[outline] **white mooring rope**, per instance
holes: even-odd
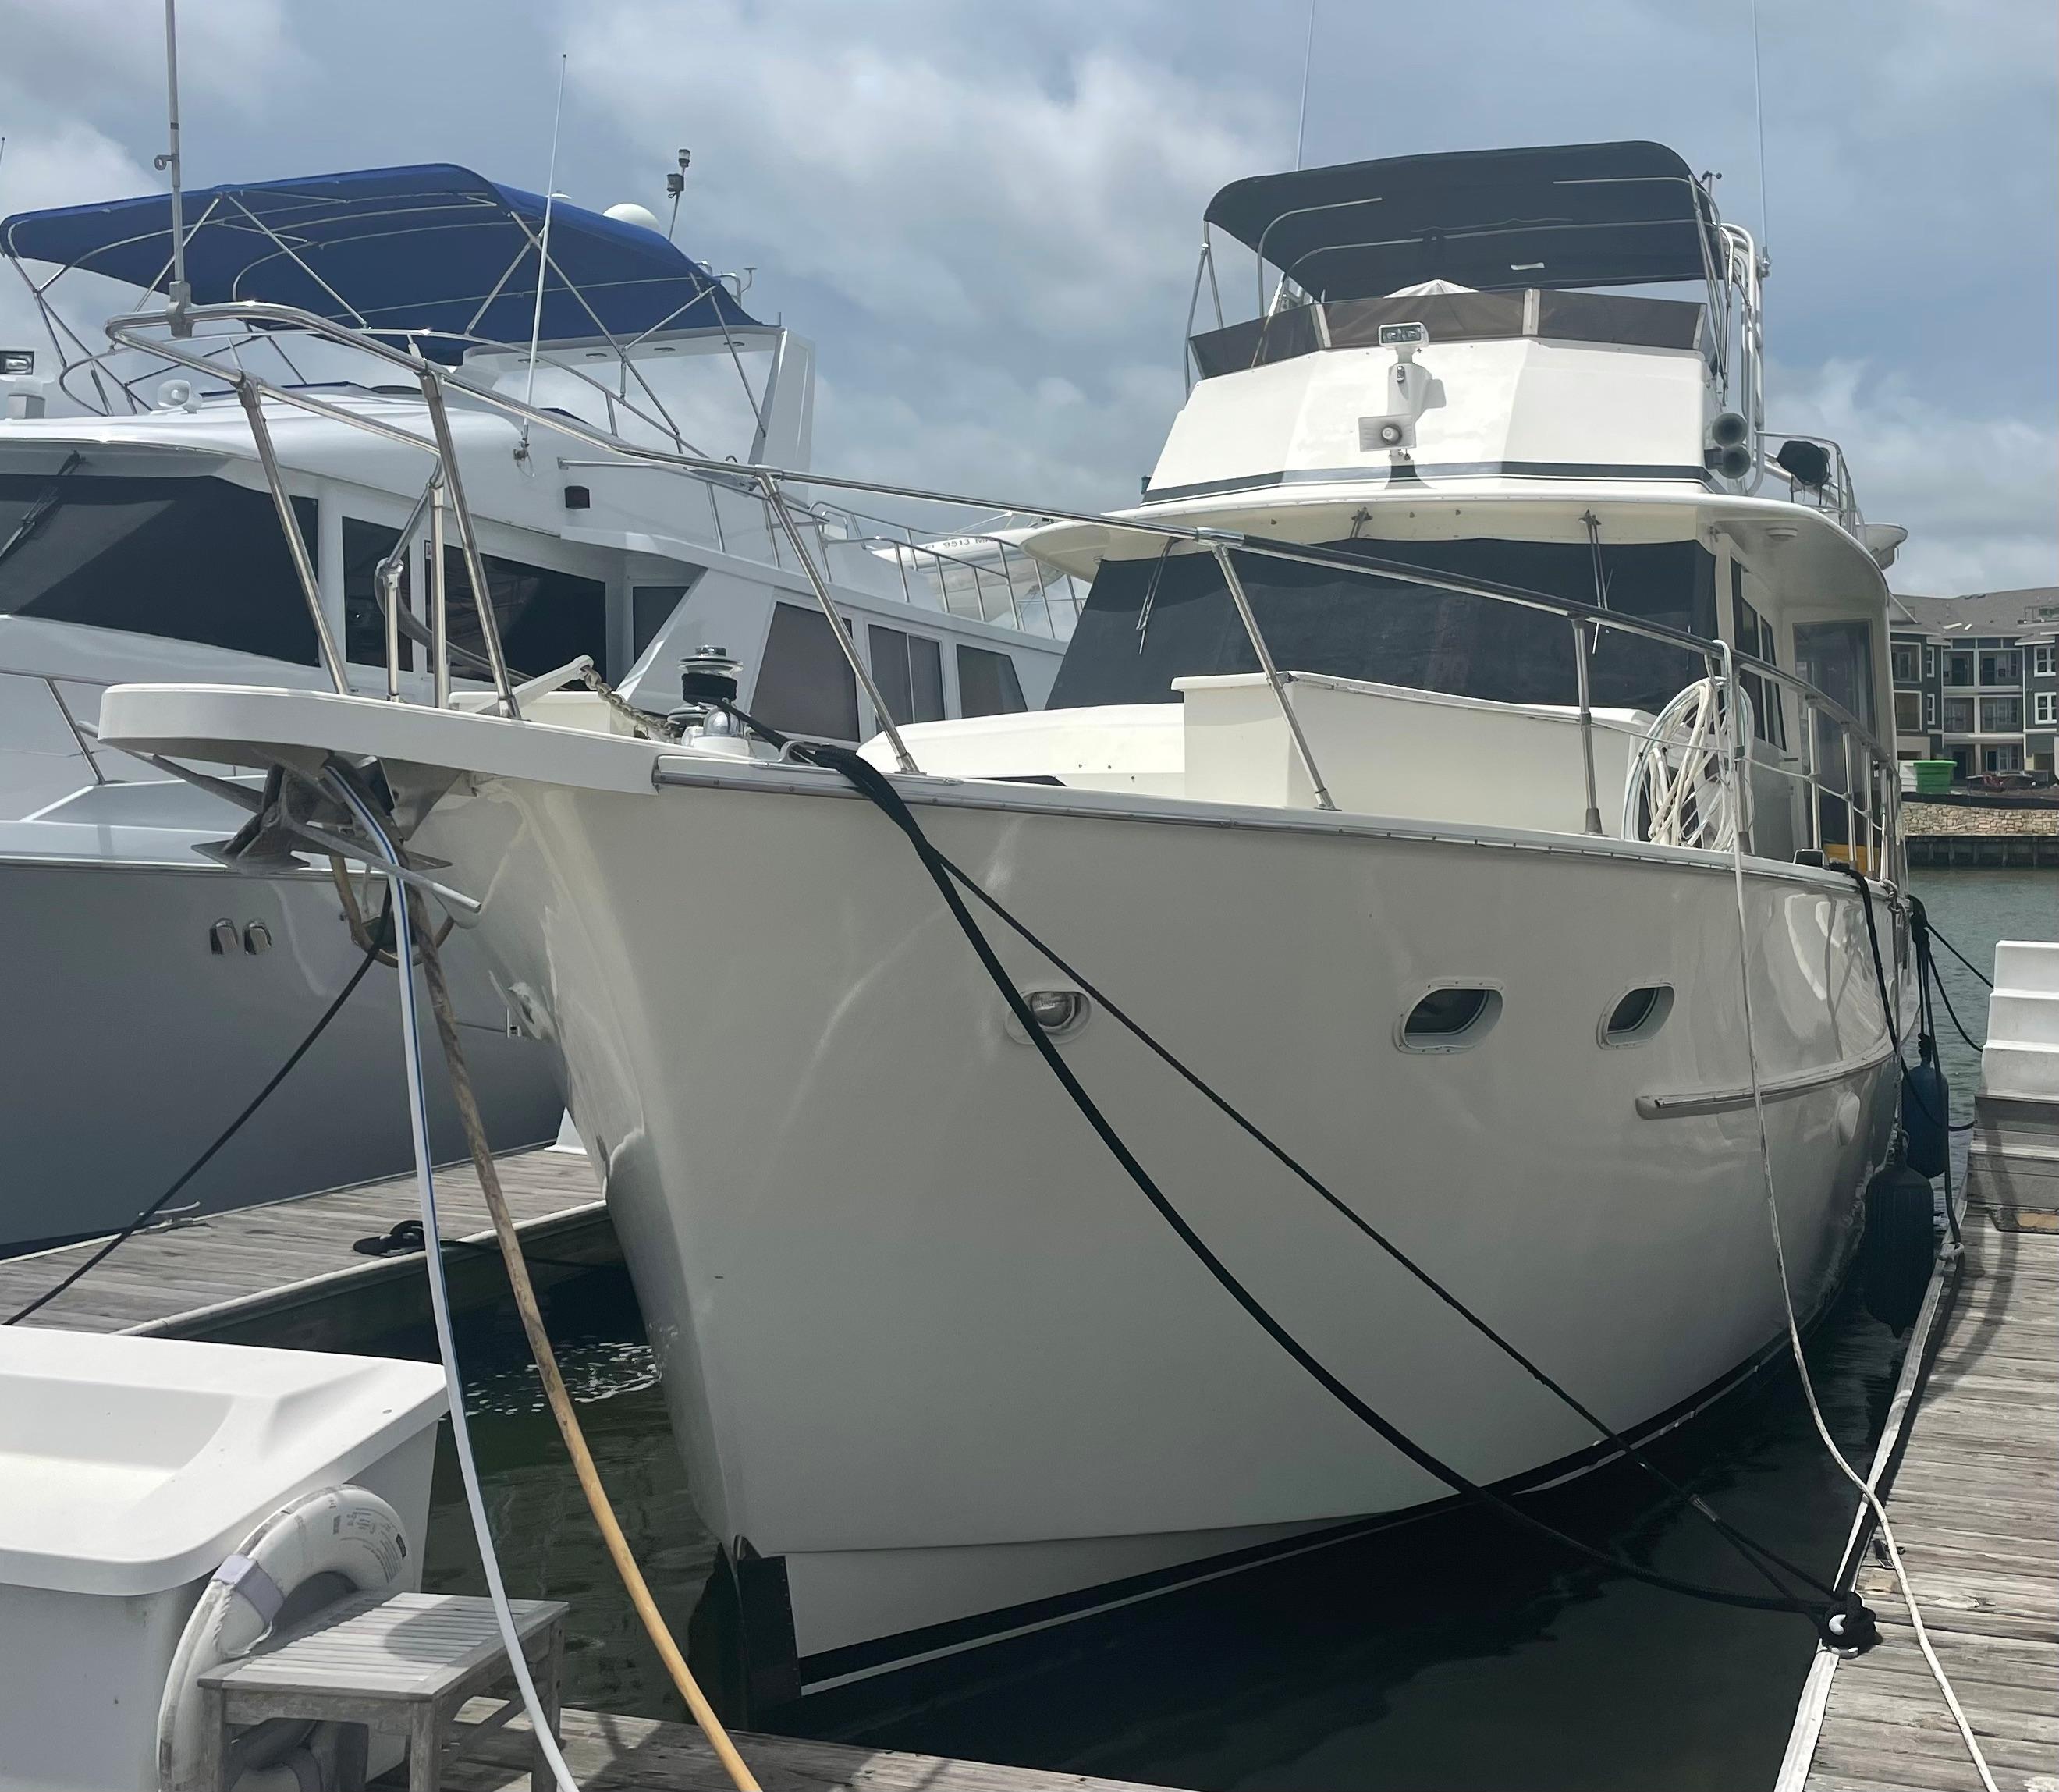
[[[1871,1480],[1858,1473],[1836,1445],[1822,1413],[1807,1365],[1794,1308],[1778,1208],[1775,1184],[1756,1049],[1750,986],[1750,951],[1741,830],[1732,829],[1730,846],[1738,931],[1740,986],[1750,1078],[1766,1205],[1789,1344],[1807,1410],[1824,1449],[1842,1475],[1856,1487],[1871,1511],[1906,1605],[1917,1644],[1956,1724],[1985,1792],[1999,1792],[1971,1726],[1933,1647],[1885,1508]],[[1745,738],[1739,728],[1741,705],[1726,703],[1730,751],[1723,755],[1733,814],[1739,814],[1739,788],[1744,779]],[[1730,651],[1726,643],[1723,650],[1725,685],[1734,686],[1735,674]]]

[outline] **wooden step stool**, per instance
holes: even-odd
[[[362,1594],[340,1601],[243,1659],[200,1676],[205,1738],[201,1784],[227,1792],[231,1782],[230,1736],[237,1728],[273,1718],[305,1718],[356,1726],[344,1730],[338,1792],[361,1792],[370,1732],[402,1737],[408,1748],[408,1792],[438,1792],[444,1766],[523,1710],[519,1691],[484,1722],[459,1727],[455,1718],[464,1702],[513,1678],[492,1604],[487,1599],[426,1594]],[[553,1601],[511,1601],[515,1625],[554,1738],[558,1732],[566,1603]],[[532,1792],[549,1792],[555,1783],[540,1743],[532,1760]]]

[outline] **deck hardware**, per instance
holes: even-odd
[[[269,927],[261,921],[253,921],[246,926],[242,936],[242,948],[245,954],[251,956],[261,955],[270,949],[273,942]]]
[[[227,918],[221,918],[213,923],[209,934],[210,951],[215,956],[225,956],[238,950],[240,942],[238,931],[233,921]]]

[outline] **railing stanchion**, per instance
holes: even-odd
[[[290,496],[287,492],[257,386],[246,377],[238,379],[235,387],[250,428],[259,460],[279,518],[297,578],[314,627],[323,660],[337,694],[349,695],[351,689],[344,663],[322,605],[317,577],[305,542],[301,533]]]
[[[440,491],[448,496],[472,591],[473,603],[495,686],[499,712],[508,719],[518,719],[520,711],[506,663],[474,524],[464,494],[439,375],[427,370],[420,377],[426,408],[435,436],[442,476]]]
[[[832,636],[872,705],[875,719],[892,747],[900,772],[914,775],[919,770],[851,638],[836,610],[829,587],[806,550],[789,515],[775,479],[768,474],[758,476],[762,495],[771,516],[776,518],[798,560],[831,631]]]
[[[1208,543],[1217,562],[1252,646],[1275,696],[1305,773],[1311,783],[1318,809],[1335,812],[1338,807],[1318,770],[1311,748],[1288,694],[1286,680],[1276,667],[1231,556],[1229,544],[1220,538],[1220,532],[1197,532]]]
[[[1577,696],[1583,769],[1585,799],[1584,831],[1590,835],[1601,835],[1603,832],[1599,808],[1591,702],[1588,631],[1584,622],[1573,622]]]
[[[431,563],[428,583],[432,596],[432,687],[435,706],[441,710],[450,707],[451,681],[448,649],[448,616],[444,492],[440,480],[433,488],[427,555]]]
[[[1821,824],[1822,793],[1820,786],[1817,715],[1814,704],[1806,694],[1799,699],[1806,752],[1806,788],[1808,813],[1808,835],[1810,849],[1818,853],[1823,850]]]

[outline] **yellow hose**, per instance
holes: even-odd
[[[564,1382],[538,1304],[478,1110],[436,946],[424,930],[416,930],[424,969],[449,1072],[452,1093],[512,1285],[519,1314],[550,1406],[607,1552],[648,1635],[688,1708],[738,1792],[761,1792],[758,1782],[705,1696],[655,1604],[607,1495]]]

